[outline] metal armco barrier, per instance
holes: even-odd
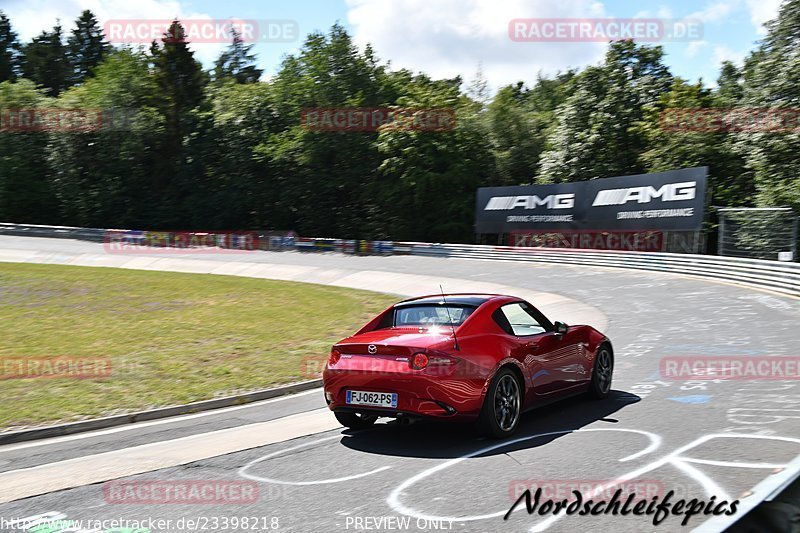
[[[0,223],[0,234],[19,236],[41,237],[52,238],[62,238],[84,240],[96,242],[103,242],[108,229],[87,228],[60,226],[26,225],[20,224],[4,223]]]
[[[634,252],[532,248],[521,248],[485,245],[462,245],[404,242],[395,244],[395,251],[402,249],[413,255],[473,259],[519,261],[566,264],[665,272],[707,278],[771,290],[800,297],[800,264],[761,260],[706,255]]]
[[[296,238],[290,237],[275,243],[278,250],[294,249],[300,251],[334,251],[351,254],[390,255],[408,254],[434,257],[555,263],[583,266],[618,268],[672,273],[722,281],[769,290],[789,295],[800,297],[800,264],[772,261],[707,255],[534,248],[523,248],[503,246],[441,244],[414,242],[360,241],[332,239]],[[0,234],[22,236],[76,239],[103,242],[107,230],[103,229],[0,223]]]

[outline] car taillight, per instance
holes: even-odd
[[[428,366],[429,360],[428,356],[423,353],[417,353],[413,355],[412,364],[412,368],[416,370],[421,370]]]
[[[330,354],[329,361],[329,365],[332,366],[336,364],[339,360],[341,358],[341,354],[338,350],[334,349],[333,349]]]

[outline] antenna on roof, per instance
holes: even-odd
[[[460,350],[457,339],[455,327],[453,323],[452,318],[450,315],[449,307],[448,307],[443,289],[440,283],[440,290],[442,297],[442,299],[445,305],[452,332],[454,339],[454,350]]]

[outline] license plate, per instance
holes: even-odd
[[[395,393],[369,392],[348,390],[346,393],[346,404],[397,408],[397,403],[398,395]]]

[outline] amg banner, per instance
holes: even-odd
[[[703,223],[707,172],[708,166],[648,174],[614,177],[588,181],[554,184],[479,188],[477,192],[475,231],[481,234],[502,233],[506,234],[542,230],[592,230],[596,231],[641,230],[690,231],[700,229]]]

